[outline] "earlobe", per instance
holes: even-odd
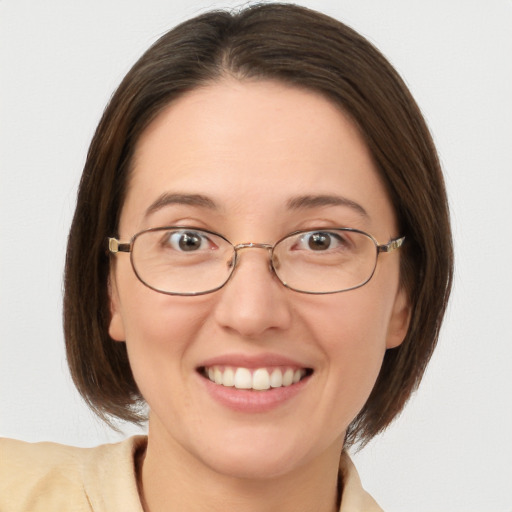
[[[116,341],[124,341],[126,340],[123,318],[121,312],[120,303],[117,288],[114,277],[111,274],[108,279],[108,289],[110,313],[109,334],[112,339]]]
[[[403,342],[407,333],[410,322],[411,314],[411,309],[409,299],[406,291],[401,287],[396,296],[388,328],[386,343],[386,348],[396,348]]]

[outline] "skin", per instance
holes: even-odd
[[[167,296],[145,287],[134,275],[128,255],[117,255],[111,272],[111,337],[126,344],[135,378],[150,408],[149,442],[142,468],[142,487],[147,509],[156,512],[172,505],[175,510],[223,510],[266,511],[335,510],[339,455],[347,426],[363,406],[375,382],[386,349],[400,345],[407,331],[409,312],[406,296],[399,286],[399,251],[380,255],[375,274],[368,284],[350,292],[325,295],[306,295],[286,289],[269,270],[266,250],[244,250],[232,279],[218,292],[196,297]],[[137,146],[132,175],[120,222],[121,241],[146,228],[169,225],[186,225],[218,231],[235,244],[247,242],[273,243],[293,230],[323,227],[351,227],[365,230],[383,244],[398,235],[394,210],[361,136],[348,118],[332,103],[316,93],[269,81],[242,81],[226,79],[185,94],[163,111],[143,134]],[[258,413],[233,411],[210,397],[196,368],[207,359],[232,354],[251,356],[270,354],[288,357],[315,371],[298,394],[272,410]],[[322,205],[290,209],[287,205],[292,197],[336,193],[363,206],[367,216],[346,205]],[[145,215],[146,210],[164,193],[201,194],[211,199],[217,207],[171,204]]]

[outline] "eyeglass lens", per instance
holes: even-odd
[[[206,231],[182,228],[159,228],[140,233],[134,239],[131,255],[132,265],[139,279],[150,288],[164,293],[190,295],[206,293],[216,290],[225,284],[234,270],[237,248],[220,235]],[[377,258],[376,242],[370,236],[362,232],[348,229],[328,229],[294,233],[280,240],[272,249],[272,268],[281,282],[289,288],[306,293],[331,293],[348,290],[365,284],[373,274]]]

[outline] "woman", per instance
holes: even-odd
[[[363,490],[345,449],[356,442],[364,444],[392,422],[418,384],[436,342],[451,284],[452,254],[446,193],[435,149],[419,110],[396,72],[368,42],[345,26],[319,13],[291,5],[267,4],[236,13],[212,12],[188,21],[162,37],[131,69],[108,105],[90,147],[69,239],[66,267],[64,323],[69,363],[77,388],[100,417],[144,421],[146,403],[149,410],[149,435],[88,451],[48,444],[30,446],[5,440],[0,504],[8,510],[55,510],[71,504],[78,510],[259,510],[381,510]]]

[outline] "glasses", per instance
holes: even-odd
[[[130,253],[131,264],[136,275],[143,284],[158,292],[171,295],[191,296],[211,293],[221,288],[228,282],[236,267],[240,251],[246,249],[262,249],[268,251],[270,269],[284,286],[297,292],[312,294],[326,294],[342,292],[361,287],[372,278],[377,264],[378,255],[396,250],[403,244],[405,237],[394,239],[380,246],[373,236],[360,230],[350,228],[320,229],[293,232],[282,238],[273,245],[261,243],[245,243],[234,245],[222,235],[211,231],[179,226],[146,229],[134,235],[129,243],[123,243],[115,238],[108,238],[108,248],[111,253],[125,252]]]

